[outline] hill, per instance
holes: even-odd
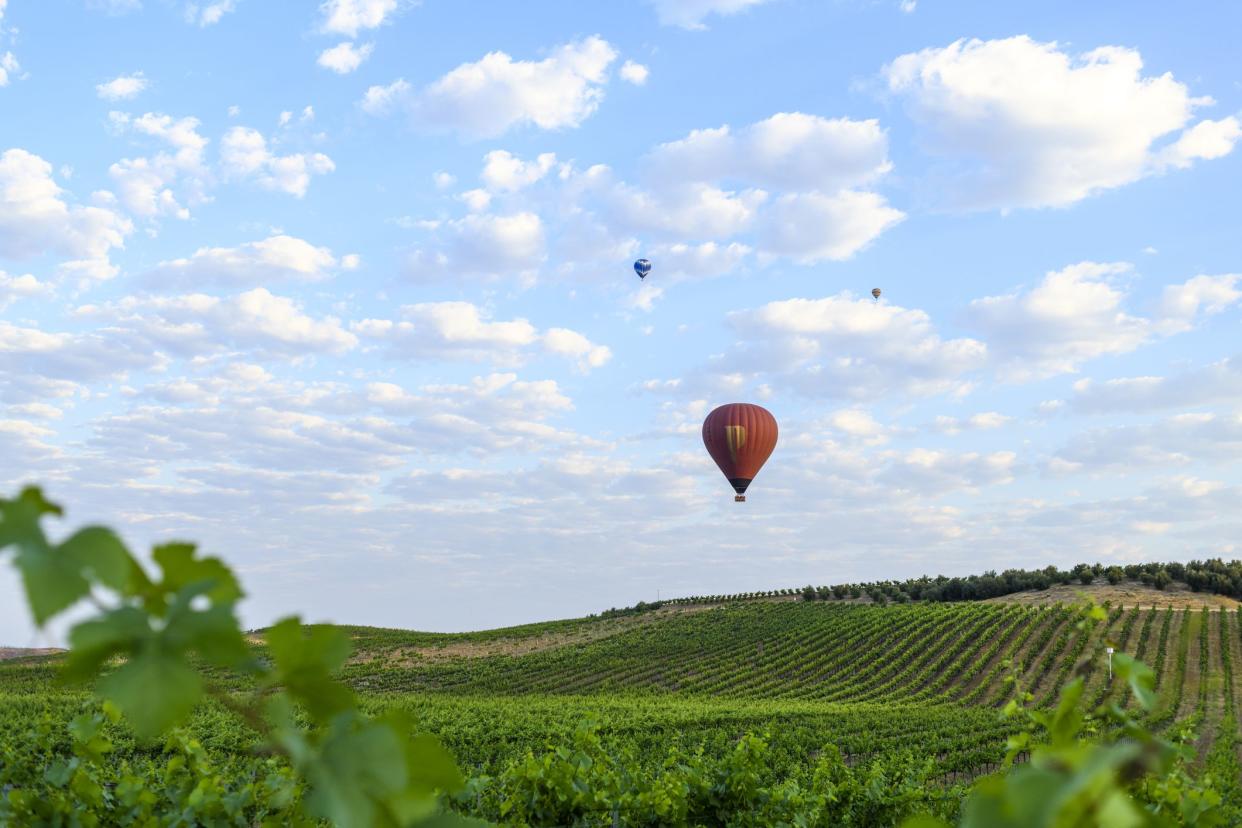
[[[1154,668],[1160,703],[1144,718],[1153,731],[1170,732],[1181,722],[1191,728],[1199,762],[1237,750],[1233,706],[1242,688],[1231,665],[1242,663],[1242,628],[1237,611],[1169,607],[1179,596],[1153,590],[1134,606],[1114,605],[1094,627],[1072,606],[980,601],[881,605],[850,601],[751,600],[712,605],[681,605],[463,634],[441,634],[346,626],[356,651],[342,672],[371,710],[401,709],[448,745],[462,767],[477,776],[475,799],[464,810],[500,820],[504,802],[527,796],[530,774],[549,779],[567,768],[617,765],[656,774],[688,762],[731,763],[753,733],[764,779],[816,779],[824,756],[837,756],[867,780],[887,780],[874,796],[886,802],[901,802],[901,785],[953,798],[952,786],[996,769],[1017,723],[999,713],[1014,691],[1009,675],[1032,693],[1035,705],[1048,706],[1071,677],[1084,678],[1084,711],[1112,701],[1134,707],[1122,682],[1110,678],[1104,646],[1135,655]],[[8,740],[10,756],[22,756],[29,730],[23,717],[36,710],[44,722],[73,719],[86,697],[53,685],[54,657],[0,663],[0,744]],[[245,727],[216,705],[198,711],[189,731],[230,763],[252,762]],[[158,769],[162,756],[114,734],[125,748],[116,759]]]

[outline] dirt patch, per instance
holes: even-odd
[[[1237,609],[1242,604],[1230,597],[1211,593],[1190,591],[1184,584],[1172,584],[1163,591],[1146,586],[1137,581],[1127,581],[1116,585],[1097,583],[1089,586],[1080,584],[1058,585],[1045,590],[1016,593],[986,600],[987,603],[1014,603],[1024,605],[1072,604],[1081,602],[1084,595],[1100,603],[1108,600],[1112,606],[1151,608],[1200,609],[1207,606],[1210,610]]]
[[[59,648],[14,648],[0,647],[0,661],[14,659],[58,654],[66,651]]]
[[[481,641],[473,640],[447,641],[433,645],[396,647],[379,650],[361,649],[350,658],[350,664],[364,663],[380,658],[389,666],[408,666],[454,660],[484,658],[494,656],[521,656],[567,646],[587,644],[678,615],[695,613],[713,609],[718,605],[693,605],[666,608],[638,615],[602,620],[574,630],[510,638],[497,638]]]

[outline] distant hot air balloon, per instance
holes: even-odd
[[[644,279],[647,274],[651,271],[652,267],[651,263],[648,259],[642,258],[635,261],[633,267],[640,279]]]
[[[881,295],[882,292],[880,288],[877,287],[872,289],[871,293],[874,300],[878,301],[878,299]]]
[[[762,407],[746,403],[732,403],[715,408],[704,421],[702,432],[705,447],[736,492],[735,501],[745,502],[745,491],[773,451],[778,437],[778,425],[772,414]]]

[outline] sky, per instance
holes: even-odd
[[[0,0],[0,491],[36,482],[68,512],[50,531],[107,522],[142,554],[160,540],[192,540],[237,568],[249,595],[240,608],[248,627],[284,616],[450,632],[579,615],[641,600],[1019,567],[1239,557],[1242,441],[1242,151],[1242,6],[1222,3],[944,2],[940,0],[637,0],[509,3],[390,0]],[[780,443],[740,505],[701,444],[701,421],[714,406],[741,400],[765,405],[780,421]],[[64,628],[33,629],[12,567],[0,567],[0,644],[56,642]],[[639,256],[654,264],[645,282],[631,268]]]

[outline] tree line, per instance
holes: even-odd
[[[610,610],[614,614],[626,614],[672,605],[715,603],[782,597],[809,601],[858,600],[865,598],[878,604],[924,601],[934,602],[983,600],[1021,592],[1043,590],[1056,585],[1092,585],[1103,579],[1114,585],[1134,580],[1161,591],[1176,583],[1183,584],[1192,591],[1212,593],[1242,599],[1242,560],[1207,559],[1203,561],[1109,565],[1080,563],[1068,571],[1052,566],[1034,570],[1011,569],[961,577],[942,576],[816,586],[716,595],[699,595],[641,604],[642,609]]]

